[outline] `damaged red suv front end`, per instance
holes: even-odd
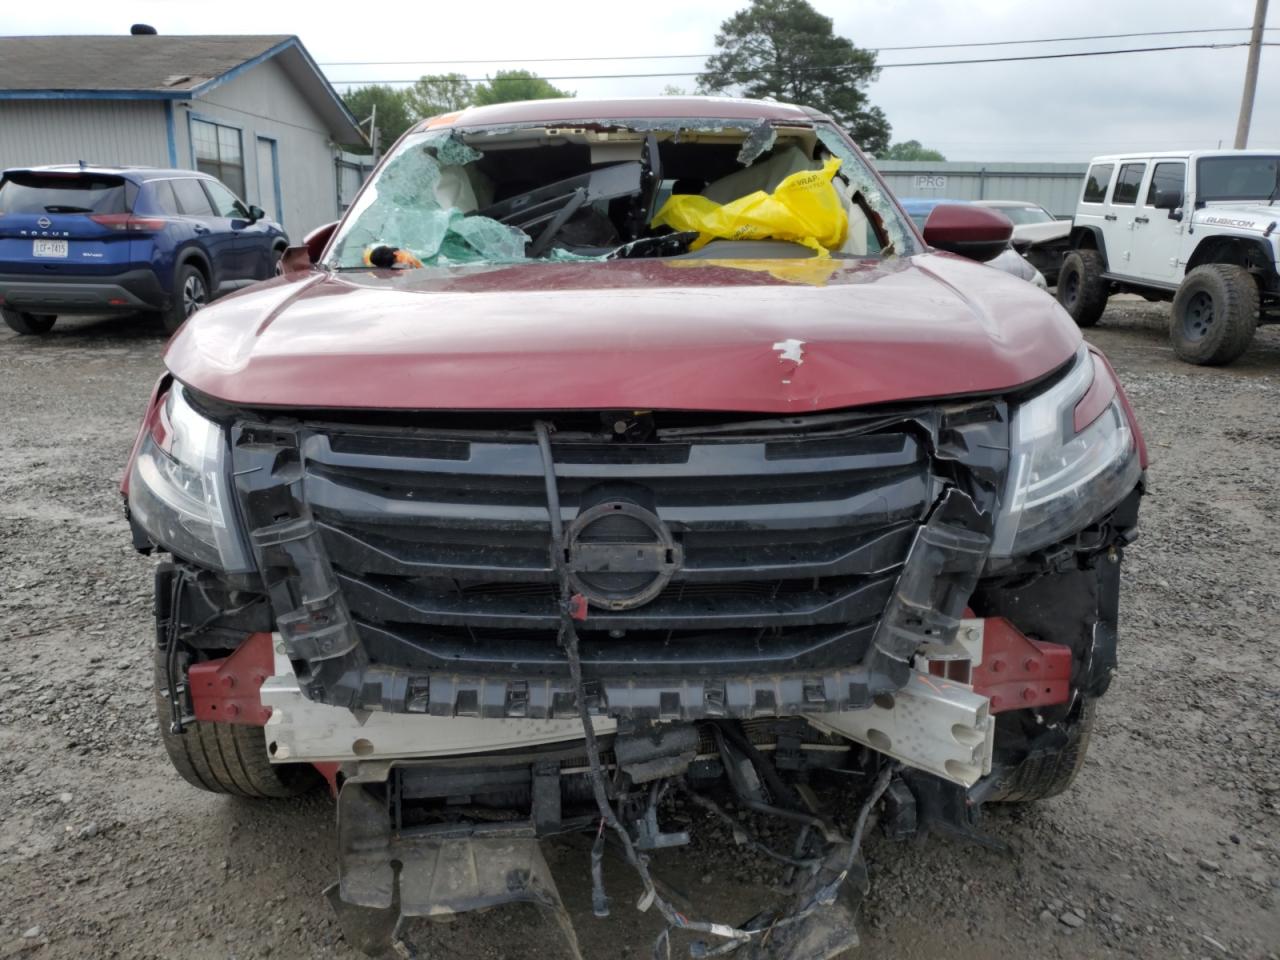
[[[203,788],[267,797],[302,789],[318,768],[339,797],[340,880],[333,898],[351,936],[402,916],[436,916],[524,899],[563,912],[538,841],[561,832],[592,830],[596,913],[609,909],[600,867],[605,836],[618,843],[669,928],[768,957],[833,956],[856,940],[846,887],[872,807],[896,836],[938,826],[972,833],[982,802],[1042,798],[1065,789],[1082,763],[1093,711],[1115,668],[1122,551],[1134,537],[1147,460],[1140,433],[1112,369],[1050,297],[1028,284],[924,243],[989,256],[1008,239],[999,225],[946,210],[922,239],[846,136],[819,113],[785,105],[691,98],[601,103],[565,101],[475,109],[425,124],[398,143],[333,234],[289,256],[287,275],[203,311],[176,336],[127,474],[127,498],[137,547],[171,555],[157,568],[157,679],[163,736],[179,771]],[[689,840],[661,824],[673,793],[719,816],[725,801],[796,825],[792,896],[766,916],[703,922],[669,904],[648,872],[656,850]],[[839,244],[791,234],[711,234],[656,227],[674,197],[722,206],[833,167]],[[859,813],[845,833],[806,785],[843,784],[825,795]]]

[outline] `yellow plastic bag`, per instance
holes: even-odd
[[[757,191],[723,205],[699,195],[672,195],[653,219],[653,226],[668,226],[678,231],[697,231],[700,235],[690,248],[696,250],[714,239],[752,240],[769,239],[792,241],[812,248],[825,255],[828,250],[842,246],[848,230],[848,216],[831,181],[842,163],[839,158],[829,158],[821,170],[797,172],[784,178],[772,193]]]

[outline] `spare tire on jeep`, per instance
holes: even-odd
[[[1057,281],[1057,298],[1079,327],[1086,328],[1096,325],[1106,306],[1111,284],[1102,276],[1105,269],[1103,260],[1098,251],[1089,249],[1077,249],[1070,252],[1064,260]]]
[[[1242,266],[1216,263],[1199,266],[1187,273],[1174,298],[1170,326],[1170,339],[1176,355],[1182,360],[1199,365],[1221,365],[1230,363],[1243,353],[1253,338],[1258,321],[1260,302],[1258,286],[1252,275]]]

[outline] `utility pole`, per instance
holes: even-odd
[[[1247,147],[1259,67],[1259,62],[1267,10],[1268,0],[1256,0],[1255,18],[1253,23],[1242,98],[1234,146],[1239,150]]]

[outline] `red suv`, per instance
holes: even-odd
[[[476,108],[426,121],[396,144],[343,219],[286,254],[282,277],[204,309],[173,338],[125,478],[135,545],[168,554],[157,570],[156,685],[162,735],[178,772],[198,787],[244,796],[285,796],[324,776],[338,799],[340,881],[334,901],[352,939],[377,948],[369,918],[435,916],[522,899],[563,910],[537,844],[547,835],[590,830],[596,913],[608,912],[601,846],[611,836],[671,928],[705,937],[704,954],[746,944],[768,956],[832,956],[855,938],[848,898],[868,813],[898,837],[935,828],[972,833],[983,802],[1030,800],[1063,791],[1081,767],[1094,713],[1115,665],[1121,562],[1135,529],[1147,462],[1142,437],[1113,370],[1048,294],[979,263],[1006,248],[1010,223],[982,207],[940,205],[918,232],[849,137],[824,115],[802,107],[728,99],[669,98],[647,101],[545,101]],[[795,827],[795,844],[772,851],[735,818],[742,840],[797,868],[791,898],[766,915],[703,921],[673,907],[648,873],[655,851],[690,840],[667,813],[673,792],[719,817],[727,805]],[[820,205],[821,217],[784,207],[797,190]],[[837,828],[832,802],[857,812],[851,831]]]

